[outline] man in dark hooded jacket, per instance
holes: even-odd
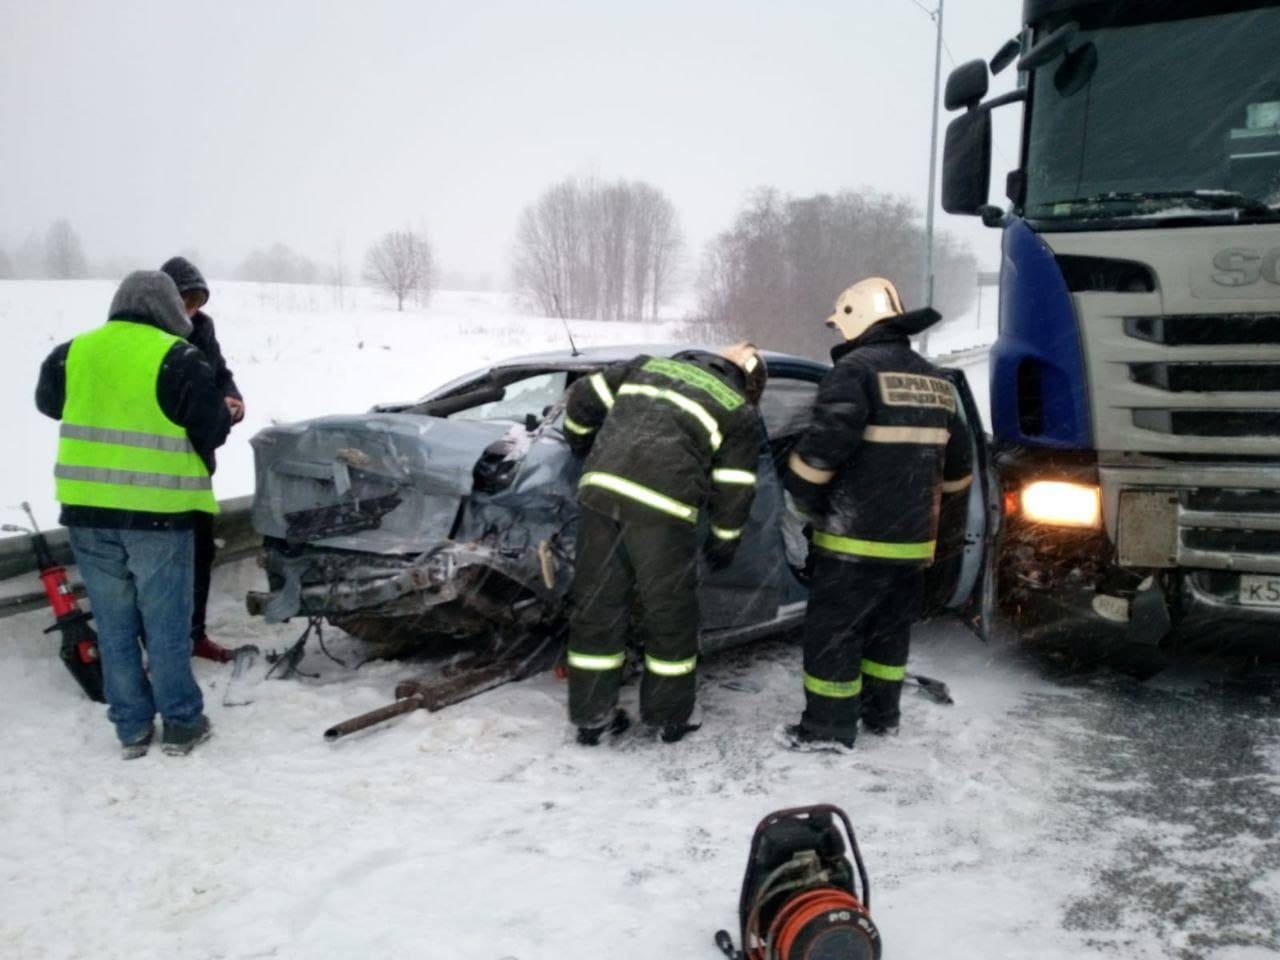
[[[225,441],[231,417],[202,353],[186,341],[192,330],[174,282],[163,272],[137,271],[124,279],[110,304],[108,322],[55,348],[42,365],[36,392],[37,409],[61,423],[55,475],[62,520],[92,604],[109,713],[127,760],[144,755],[153,739],[155,713],[164,719],[164,752],[183,755],[209,736],[210,727],[190,664],[190,627],[193,583],[193,529],[197,515],[217,512],[210,475],[214,450]],[[143,667],[140,637],[146,635],[148,668]]]
[[[826,325],[840,331],[846,340],[831,351],[835,365],[820,384],[811,424],[791,454],[785,485],[812,526],[813,569],[804,636],[804,681],[806,708],[799,724],[787,730],[798,741],[834,741],[852,747],[860,722],[872,733],[895,732],[899,723],[899,702],[909,650],[909,630],[922,602],[924,568],[934,559],[941,496],[965,491],[971,483],[971,440],[959,414],[955,390],[937,369],[911,349],[910,338],[941,319],[931,308],[904,313],[897,291],[889,281],[872,277],[842,292]]]
[[[216,386],[222,394],[234,425],[244,418],[245,408],[242,396],[224,358],[215,332],[213,320],[201,309],[209,300],[209,288],[199,269],[187,259],[177,255],[165,262],[160,269],[174,281],[183,300],[184,306],[193,328],[188,340],[202,352],[213,370]],[[192,628],[192,655],[219,662],[227,662],[233,658],[233,652],[209,638],[206,627],[206,613],[216,548],[211,515],[199,514],[195,526],[195,579]]]
[[[700,513],[708,519],[704,551],[708,565],[715,570],[731,564],[754,500],[757,462],[764,439],[757,408],[767,377],[766,363],[754,346],[743,342],[717,354],[692,350],[671,358],[640,356],[578,380],[570,390],[564,421],[565,434],[575,452],[587,456],[578,492],[581,502],[568,653],[569,713],[580,743],[595,746],[606,729],[626,726],[625,714],[615,711],[625,659],[625,637],[634,602],[639,602],[645,639],[644,672],[640,692],[641,720],[660,729],[664,742],[676,742],[699,725],[694,716],[699,624],[697,570]]]

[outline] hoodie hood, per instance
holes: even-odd
[[[194,328],[186,314],[182,299],[174,282],[167,274],[159,271],[135,271],[124,278],[114,296],[109,309],[108,320],[120,319],[149,324],[186,340]]]
[[[180,256],[175,256],[164,263],[160,269],[174,281],[179,293],[183,295],[197,291],[203,293],[207,301],[209,294],[209,289],[204,277],[195,265],[185,258]]]

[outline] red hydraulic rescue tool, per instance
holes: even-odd
[[[50,606],[55,616],[55,623],[46,629],[45,633],[60,632],[62,639],[60,657],[76,681],[91,699],[98,702],[105,702],[104,685],[96,633],[88,623],[92,613],[81,610],[69,581],[64,567],[56,563],[47,540],[39,530],[29,504],[23,501],[22,506],[31,523],[30,535],[40,577]]]

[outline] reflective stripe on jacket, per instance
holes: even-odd
[[[969,433],[954,388],[938,369],[912,350],[908,335],[891,320],[872,327],[861,337],[832,350],[834,365],[820,384],[811,424],[795,446],[785,482],[800,507],[811,519],[814,547],[840,558],[921,565],[934,559],[941,495],[967,489],[972,465]],[[917,326],[928,318],[920,311],[898,319]]]
[[[136,323],[109,323],[74,339],[67,354],[65,398],[55,474],[57,499],[66,505],[166,514],[218,511],[209,471],[189,441],[186,430],[166,417],[157,398],[157,381],[162,361],[179,338],[148,325]]]
[[[641,356],[580,378],[569,392],[564,420],[565,436],[576,451],[587,456],[579,492],[583,504],[608,515],[696,524],[704,511],[718,539],[737,540],[748,518],[756,487],[756,467],[763,440],[758,411],[744,396],[741,370],[719,355],[692,350],[670,358]]]

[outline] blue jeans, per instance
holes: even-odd
[[[203,698],[190,667],[192,644],[190,633],[193,599],[193,532],[189,530],[142,531],[73,527],[69,529],[70,543],[91,602],[97,632],[110,718],[122,743],[133,742],[147,731],[157,710],[165,720],[190,725],[203,713]],[[140,639],[145,635],[147,664],[144,670]]]

